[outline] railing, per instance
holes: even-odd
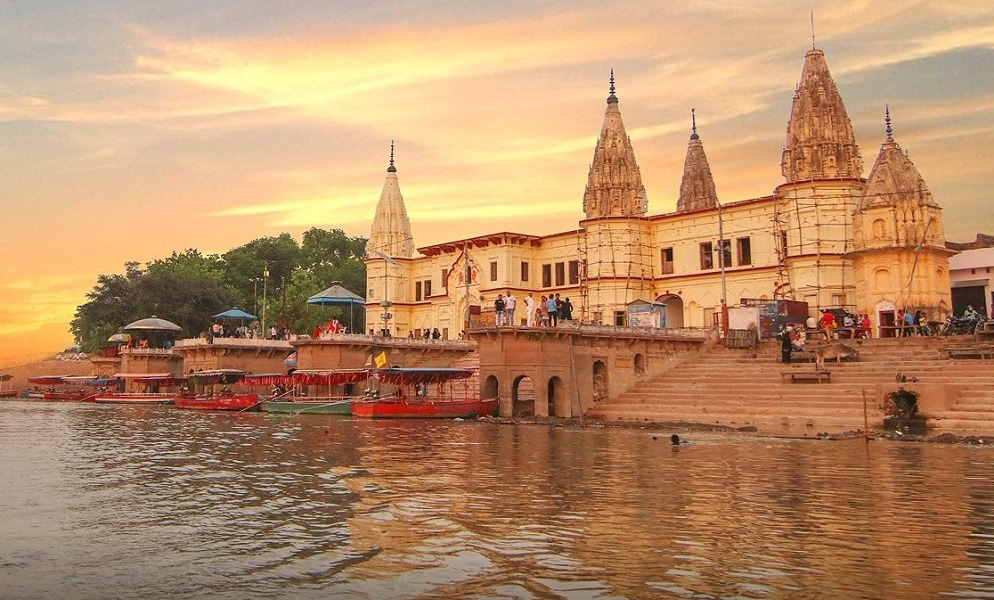
[[[513,326],[499,326],[489,323],[477,321],[471,321],[471,331],[517,330],[538,331],[554,331],[558,330],[577,331],[584,334],[599,335],[631,335],[645,337],[657,337],[662,338],[675,337],[695,339],[705,339],[712,328],[698,327],[664,328],[637,326],[622,326],[582,323],[575,320],[561,321],[557,326],[539,327]]]

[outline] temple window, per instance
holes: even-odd
[[[565,263],[560,262],[555,264],[555,282],[556,286],[561,286],[565,285]]]
[[[522,282],[528,282],[529,280],[530,266],[528,262],[523,261],[520,263],[521,267],[521,278],[520,276]]]
[[[552,264],[543,264],[542,267],[542,287],[552,287]]]
[[[751,238],[747,237],[743,238],[737,238],[736,242],[737,248],[738,260],[737,264],[740,266],[747,265],[751,265]]]
[[[873,228],[873,236],[878,239],[884,237],[886,232],[884,220],[880,219],[873,220],[872,230]]]
[[[422,301],[422,282],[418,280],[415,284],[415,301]]]
[[[430,279],[428,280],[424,280],[424,295],[425,299],[431,296],[432,292],[432,283]]]
[[[700,243],[700,268],[703,270],[712,269],[714,265],[713,254],[714,251],[712,242]]]
[[[661,249],[661,273],[665,275],[674,273],[673,258],[673,248],[671,247]]]
[[[573,285],[579,282],[579,260],[572,260],[568,262],[568,266],[569,284]]]
[[[490,281],[496,281],[498,277],[498,269],[496,261],[490,261]]]

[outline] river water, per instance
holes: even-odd
[[[259,598],[876,598],[994,598],[994,450],[987,447],[855,440],[835,441],[773,439],[747,435],[681,432],[687,444],[671,446],[670,431],[464,422],[342,420],[324,416],[204,413],[159,407],[4,402],[0,404],[0,598],[240,599]]]

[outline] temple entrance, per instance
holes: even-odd
[[[523,417],[536,416],[535,408],[536,398],[534,385],[530,377],[526,376],[520,376],[514,380],[512,391],[512,416],[517,417]]]

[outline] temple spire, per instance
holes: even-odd
[[[412,257],[414,253],[413,236],[403,197],[401,193],[394,158],[394,143],[391,139],[390,160],[382,191],[377,206],[366,248],[367,255],[372,255],[374,251],[392,257]]]
[[[718,201],[714,181],[704,149],[696,128],[696,111],[692,108],[692,133],[689,140],[677,207],[677,213],[717,207]]]
[[[885,104],[885,120],[886,128],[885,126],[886,140],[888,142],[893,142],[892,130],[891,125],[891,120],[889,112],[889,104]]]
[[[601,132],[590,168],[583,204],[587,218],[605,216],[641,216],[647,212],[647,198],[632,146],[623,124],[615,91],[615,82],[612,68],[610,80],[610,91]]]
[[[782,171],[787,183],[819,179],[858,178],[862,176],[862,160],[855,138],[852,126],[841,97],[830,74],[822,50],[812,49],[806,53],[800,81],[795,92],[782,158]]]

